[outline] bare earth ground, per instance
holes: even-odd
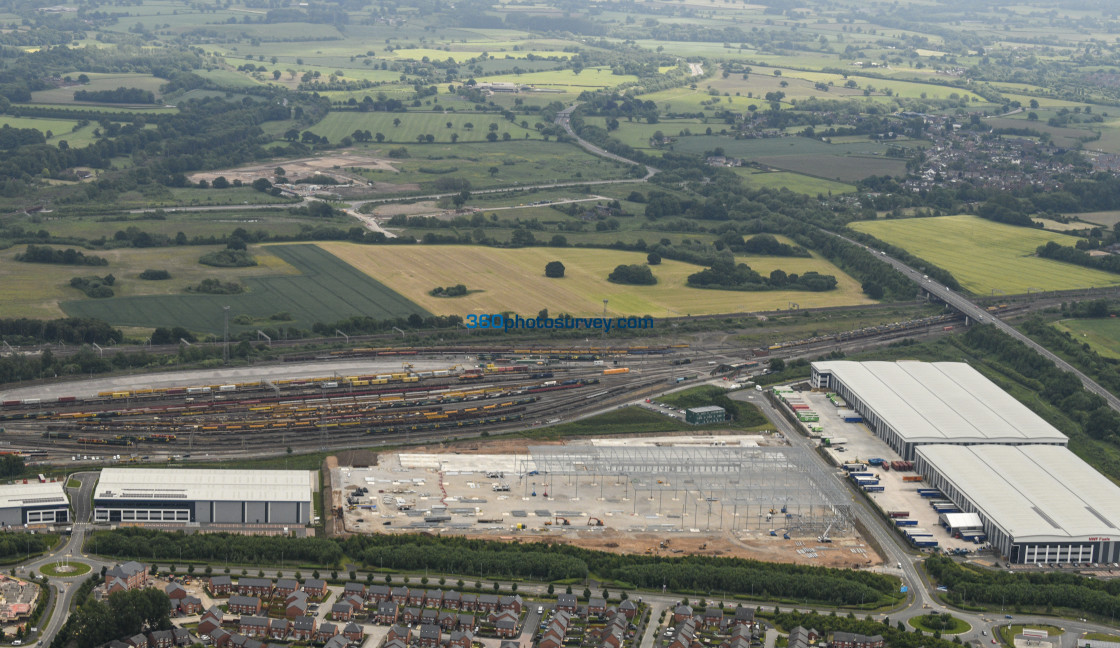
[[[348,167],[357,167],[397,172],[397,169],[384,159],[342,151],[329,156],[303,158],[265,164],[253,165],[209,172],[193,174],[188,177],[193,183],[203,179],[210,181],[219,176],[224,176],[229,182],[238,179],[247,184],[258,178],[272,178],[277,167],[283,167],[288,178],[293,180],[317,174],[336,175],[341,179],[351,180],[350,176],[339,173]],[[398,185],[386,185],[394,188]]]
[[[373,209],[372,215],[379,217],[391,217],[397,215],[412,215],[427,214],[435,212],[442,212],[443,210],[438,207],[434,201],[422,201],[411,204],[390,204],[380,205]]]

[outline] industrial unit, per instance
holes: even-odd
[[[824,361],[812,363],[812,386],[834,391],[859,413],[870,428],[905,460],[913,460],[917,446],[934,443],[967,446],[979,444],[997,444],[1014,445],[1041,444],[1064,447],[1068,441],[1066,436],[966,363],[927,363],[914,361],[878,362]]]
[[[308,471],[192,469],[140,469],[106,468],[102,472],[94,494],[94,520],[100,522],[167,522],[213,524],[254,524],[301,525],[310,522],[312,507],[313,473]]]
[[[1120,561],[1120,488],[1064,447],[1041,445],[1010,446],[989,444],[966,447],[947,445],[925,445],[917,448],[916,469],[935,487],[958,504],[961,510],[978,514],[992,546],[1013,563],[1087,563]]]
[[[690,408],[686,410],[686,422],[692,424],[703,424],[724,422],[726,419],[726,413],[724,408],[719,406],[703,406],[701,407]]]
[[[64,492],[62,482],[47,482],[43,483],[17,484],[0,486],[0,527],[11,527],[35,524],[44,524],[65,523],[70,521],[69,502]]]

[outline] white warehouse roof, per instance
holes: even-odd
[[[1006,446],[1002,445],[959,446],[938,444],[917,447],[916,451],[974,504],[980,514],[1002,529],[1017,542],[1028,541],[1035,542],[1092,541],[1120,536],[1120,488],[1064,447],[1041,445]]]
[[[0,508],[17,508],[39,506],[69,505],[69,502],[64,492],[62,482],[48,482],[44,483],[34,482],[35,483],[6,485],[0,486]]]
[[[168,500],[191,501],[307,502],[311,500],[313,473],[309,471],[291,470],[265,470],[104,468],[95,491],[95,500]]]
[[[978,514],[974,513],[945,513],[940,516],[952,529],[964,529],[983,528],[983,523]]]
[[[967,364],[942,362],[932,363],[912,361],[880,362],[825,361],[812,363],[818,373],[830,373],[859,397],[867,410],[875,413],[907,443],[973,442],[978,443],[1067,443],[1067,437],[1028,408]]]

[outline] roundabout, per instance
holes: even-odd
[[[946,613],[935,613],[910,618],[908,622],[910,626],[919,630],[932,633],[937,631],[944,635],[951,634],[959,634],[970,631],[972,628],[970,624],[963,620]]]
[[[65,578],[79,576],[89,573],[91,570],[91,566],[85,563],[79,562],[68,561],[45,564],[40,567],[38,571],[47,576]]]

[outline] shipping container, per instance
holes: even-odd
[[[907,483],[911,483],[922,482],[923,480],[922,476],[912,475],[903,476],[902,480]]]
[[[901,527],[916,527],[919,521],[912,519],[897,519],[894,521],[896,526]]]
[[[856,415],[843,416],[843,421],[847,423],[860,423],[863,421],[862,416]]]
[[[890,511],[886,514],[891,518],[904,518],[909,517],[910,513],[907,511]]]
[[[864,486],[863,489],[867,492],[884,492],[884,486],[869,485],[871,486]]]

